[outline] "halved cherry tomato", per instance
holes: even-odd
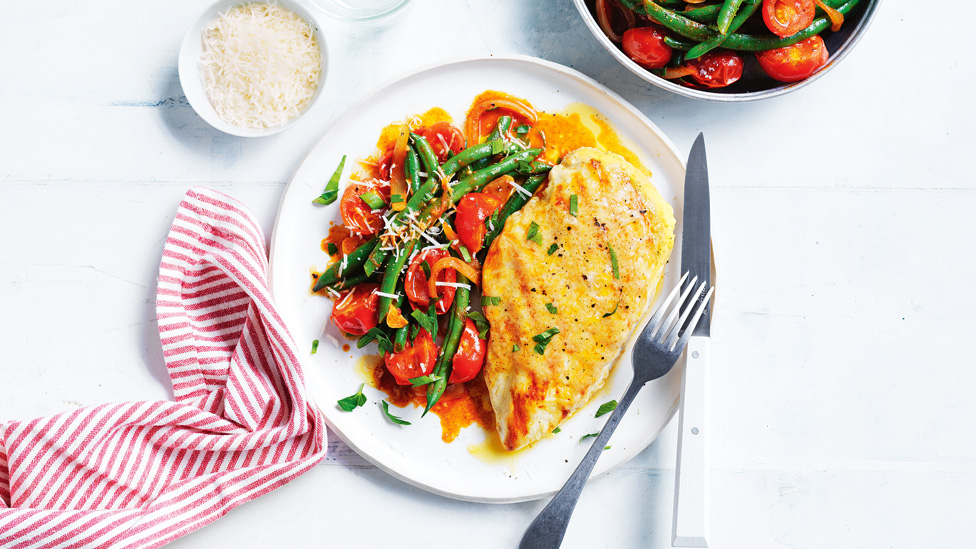
[[[448,250],[442,249],[428,249],[415,256],[409,266],[404,282],[404,289],[409,300],[414,307],[426,311],[429,306],[430,297],[428,291],[428,278],[422,266],[425,261],[430,269],[439,260],[449,256]],[[449,286],[440,287],[441,297],[436,303],[435,310],[437,314],[446,314],[453,301],[456,288]],[[438,276],[438,282],[456,282],[456,271],[452,269],[444,269]]]
[[[458,202],[456,210],[455,226],[459,239],[472,254],[477,253],[481,248],[487,231],[485,221],[502,205],[502,201],[496,196],[482,193],[469,193]]]
[[[780,82],[796,82],[808,78],[828,61],[829,54],[823,40],[818,34],[790,46],[758,52],[756,54],[759,64],[770,77]]]
[[[428,142],[437,156],[439,162],[443,163],[452,156],[462,151],[465,147],[465,138],[462,131],[448,122],[439,122],[428,128],[421,129],[418,133],[424,137]]]
[[[687,62],[696,71],[690,75],[697,83],[707,88],[715,88],[728,86],[741,78],[743,72],[744,64],[742,57],[728,50],[711,50],[700,57]]]
[[[434,368],[437,356],[437,348],[430,334],[425,330],[421,328],[413,342],[406,344],[403,350],[398,353],[385,353],[384,358],[387,369],[392,374],[399,385],[410,385],[409,379],[431,374]]]
[[[814,21],[816,6],[814,0],[763,0],[763,20],[770,31],[781,37],[790,36],[809,26]]]
[[[380,296],[375,293],[379,290],[379,285],[372,283],[363,283],[355,286],[341,297],[334,305],[331,320],[339,329],[346,333],[354,335],[363,335],[378,324],[377,311]]]
[[[672,55],[672,48],[664,42],[665,33],[657,28],[649,27],[636,27],[628,30],[623,34],[622,49],[630,58],[643,67],[649,69],[658,69],[667,65]]]
[[[473,379],[483,366],[486,352],[486,341],[481,339],[475,323],[467,318],[461,337],[458,349],[452,361],[452,370],[448,383],[462,383]]]
[[[369,192],[379,195],[388,205],[390,196],[390,186],[387,181],[372,179],[365,182],[350,182],[343,194],[340,205],[340,212],[345,226],[351,230],[364,235],[376,234],[383,226],[383,222],[379,212],[373,214],[373,208],[363,201],[360,195]]]

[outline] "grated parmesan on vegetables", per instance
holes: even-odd
[[[321,53],[310,24],[291,11],[274,4],[251,3],[233,7],[210,23],[204,31],[204,51],[199,62],[207,95],[221,119],[238,127],[263,129],[280,126],[298,115],[310,101],[318,85],[322,65]]]

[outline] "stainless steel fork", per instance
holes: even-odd
[[[561,545],[567,526],[584,485],[613,432],[641,388],[649,381],[660,378],[669,372],[685,347],[690,336],[713,292],[713,288],[705,288],[706,282],[701,283],[689,302],[688,298],[697,283],[697,276],[681,291],[683,285],[689,275],[685,273],[675,287],[660,305],[640,335],[633,349],[634,378],[611,416],[580,464],[562,488],[527,528],[519,544],[519,549],[540,549],[557,548]]]

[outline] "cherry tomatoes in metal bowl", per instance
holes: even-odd
[[[877,14],[881,0],[745,0],[738,2],[723,0],[675,0],[647,2],[636,0],[573,0],[586,25],[598,40],[623,66],[648,82],[683,96],[722,102],[743,102],[778,96],[800,88],[824,74],[845,57],[863,35]],[[776,50],[792,46],[814,36],[820,36],[830,61],[826,63],[809,63],[823,58],[822,52],[779,72],[782,61],[768,62],[777,55]],[[740,58],[717,68],[695,61],[715,51],[732,51]],[[669,50],[669,59],[662,62]]]
[[[663,68],[672,58],[672,48],[665,43],[665,32],[653,27],[637,27],[627,30],[622,36],[622,49],[630,58],[643,67],[649,69],[656,69]]]
[[[764,0],[762,10],[763,19],[769,31],[781,37],[785,37],[793,35],[809,26],[814,20],[816,5],[814,0]]]
[[[790,46],[759,52],[755,55],[763,70],[772,78],[781,82],[798,82],[809,77],[826,64],[829,56],[826,46],[820,36],[813,36]]]

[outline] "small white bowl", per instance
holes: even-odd
[[[291,127],[304,117],[318,99],[323,88],[328,61],[325,38],[314,15],[301,4],[293,0],[281,0],[269,1],[293,12],[311,25],[321,52],[321,68],[318,85],[311,99],[299,115],[279,126],[264,129],[244,128],[233,125],[221,119],[212,105],[205,91],[203,79],[200,73],[199,62],[203,49],[203,33],[208,24],[222,13],[237,5],[251,3],[246,0],[220,0],[205,10],[190,27],[185,36],[180,49],[178,61],[178,72],[181,85],[187,100],[198,115],[216,129],[232,135],[244,137],[260,137],[272,135]],[[262,2],[265,0],[250,0],[254,2]]]

